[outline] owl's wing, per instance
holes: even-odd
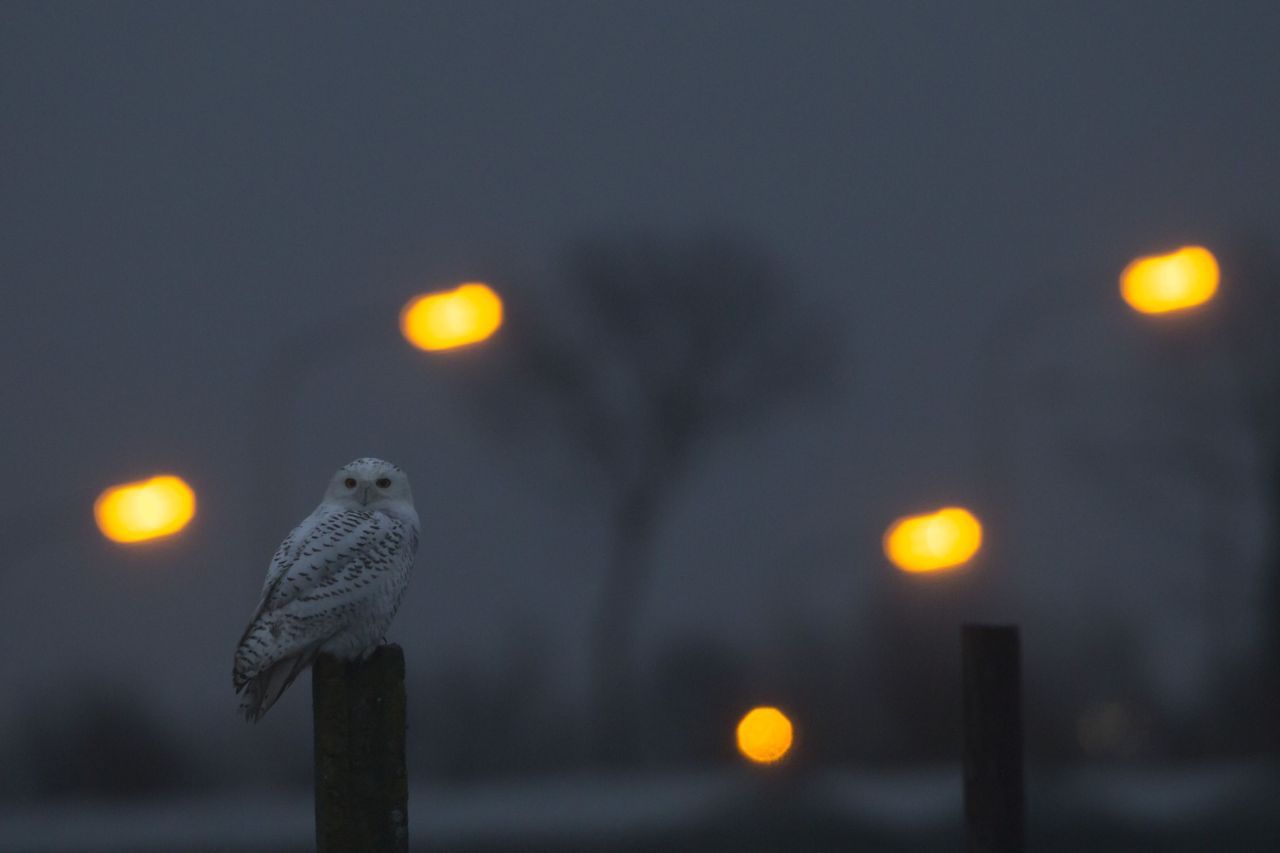
[[[389,533],[394,522],[385,515],[356,510],[326,510],[323,506],[296,527],[278,548],[268,568],[260,603],[254,619],[263,612],[277,609],[337,575],[342,568]]]
[[[267,570],[263,586],[261,599],[265,600],[270,591],[282,575],[297,559],[301,543],[306,541],[319,522],[324,518],[325,514],[321,506],[290,532],[288,536],[283,540],[273,555]]]

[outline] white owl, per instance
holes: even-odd
[[[267,572],[261,600],[235,652],[233,682],[237,693],[243,692],[241,710],[248,720],[257,721],[321,651],[349,660],[369,654],[384,637],[406,588],[418,546],[419,523],[406,474],[392,463],[363,457],[343,467],[333,477],[318,508],[291,532],[274,554]]]

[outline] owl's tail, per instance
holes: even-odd
[[[273,663],[252,677],[245,679],[237,685],[237,692],[241,693],[240,711],[249,722],[256,722],[269,710],[298,675],[310,665],[316,656],[318,645],[313,645]]]
[[[263,619],[255,615],[237,647],[234,658],[233,684],[237,693],[242,694],[240,711],[251,723],[259,720],[303,670],[311,664],[324,641],[305,643],[282,643],[276,638],[279,632],[271,619]]]

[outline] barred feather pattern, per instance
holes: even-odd
[[[234,655],[233,680],[245,718],[256,722],[321,651],[349,660],[367,655],[382,641],[394,617],[409,580],[418,545],[419,523],[403,472],[386,462],[365,458],[340,469],[319,507],[289,534],[274,555],[268,569],[261,600],[241,638]],[[376,484],[394,482],[392,486],[382,488]]]

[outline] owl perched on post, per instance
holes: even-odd
[[[340,469],[333,477],[319,506],[289,534],[273,556],[266,577],[261,600],[235,652],[233,682],[237,693],[243,692],[241,710],[247,719],[256,722],[321,651],[346,659],[362,658],[380,643],[396,612],[414,563],[419,537],[419,523],[406,474],[395,465],[375,458],[359,458]]]

